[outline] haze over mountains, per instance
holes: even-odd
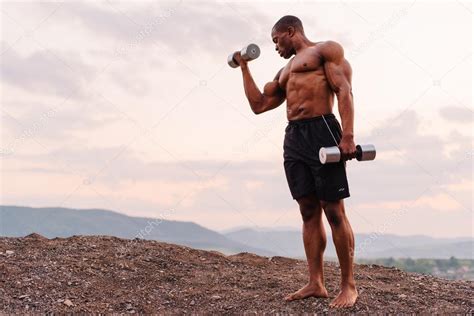
[[[79,210],[64,208],[35,208],[15,206],[0,206],[0,236],[15,237],[25,236],[31,233],[35,232],[49,238],[60,237],[67,237],[75,235],[107,235],[133,239],[137,238],[155,240],[184,245],[198,249],[215,250],[228,254],[243,252],[249,252],[265,256],[271,256],[275,255],[300,258],[304,256],[304,250],[300,231],[287,227],[257,229],[241,227],[221,232],[211,230],[192,222],[184,222],[150,218],[132,217],[108,210],[96,209]],[[356,244],[356,257],[361,258],[381,258],[385,257],[404,258],[448,258],[452,256],[459,258],[473,259],[473,237],[453,238],[435,238],[421,235],[405,236],[371,233],[373,234],[355,234]],[[328,241],[325,254],[326,258],[337,257],[331,236],[328,232]]]
[[[10,206],[0,206],[0,236],[20,237],[35,232],[49,238],[60,237],[67,237],[75,235],[106,235],[132,239],[137,238],[156,240],[183,245],[199,249],[211,249],[227,253],[234,253],[247,251],[267,255],[274,255],[267,251],[244,245],[229,239],[225,236],[214,231],[210,230],[192,222],[183,222],[149,218],[132,217],[108,210],[94,209],[81,210],[62,208],[37,208]]]
[[[385,257],[404,258],[448,258],[452,256],[469,259],[473,259],[473,239],[468,237],[462,238],[435,238],[427,236],[418,235],[408,236],[401,236],[389,234],[355,234],[356,246],[356,256],[360,258],[381,258]],[[290,257],[303,257],[304,253],[301,232],[293,230],[283,231],[259,231],[248,228],[230,232],[225,234],[228,238],[245,244],[251,242],[260,247],[279,254]],[[332,236],[328,233],[325,255],[329,257],[336,257],[336,252],[332,240]]]

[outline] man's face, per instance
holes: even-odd
[[[279,32],[274,29],[273,29],[271,34],[272,40],[275,44],[276,46],[275,48],[277,52],[278,52],[280,56],[286,59],[290,58],[293,54],[293,49],[289,34],[288,32]]]

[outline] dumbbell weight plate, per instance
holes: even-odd
[[[235,60],[233,57],[234,57],[235,53],[235,52],[231,54],[228,57],[227,61],[230,67],[235,68],[239,67],[239,65]]]
[[[361,161],[374,160],[376,156],[376,150],[374,145],[370,144],[366,144],[364,145],[358,145],[356,146],[357,154],[357,160]]]
[[[241,55],[243,59],[248,61],[251,60],[258,58],[260,54],[260,48],[255,44],[249,44],[248,46],[244,47],[241,51]]]
[[[332,146],[334,147],[322,147],[319,151],[319,157],[320,161],[322,164],[335,162],[339,162],[341,158],[340,149],[336,146]]]

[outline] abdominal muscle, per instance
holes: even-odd
[[[334,100],[334,93],[330,88],[323,71],[311,71],[309,72],[291,73],[286,85],[287,111],[287,119],[291,121],[300,119],[309,118],[326,114],[332,113],[332,111]]]

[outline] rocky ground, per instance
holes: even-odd
[[[286,313],[406,313],[420,312],[427,313],[473,313],[474,282],[464,281],[450,281],[429,276],[425,276],[375,265],[357,265],[355,271],[360,296],[355,306],[342,311],[329,308],[330,301],[337,294],[340,275],[337,263],[325,263],[326,286],[330,294],[329,299],[311,298],[302,301],[284,302],[283,297],[304,285],[307,280],[306,262],[280,257],[263,257],[247,253],[227,256],[217,252],[204,251],[155,241],[130,240],[104,236],[76,236],[68,238],[47,239],[35,233],[22,238],[0,238],[0,313],[62,312],[149,313],[185,314],[190,313],[223,314]]]

